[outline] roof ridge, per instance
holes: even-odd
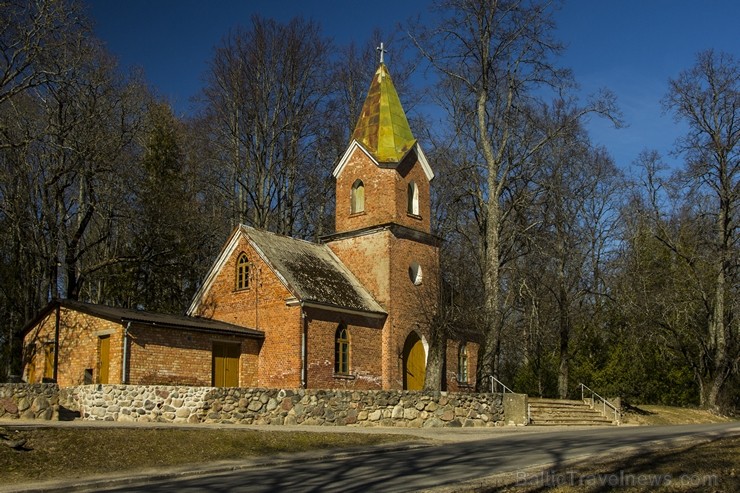
[[[266,233],[273,236],[287,239],[298,242],[302,242],[314,246],[324,246],[323,244],[287,235],[277,233],[264,229],[257,228],[244,224],[240,224],[241,227],[261,233]]]

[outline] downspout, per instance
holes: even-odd
[[[128,346],[128,338],[129,330],[131,326],[131,321],[129,321],[124,329],[123,336],[123,354],[121,376],[121,384],[127,384],[127,374]]]
[[[308,324],[306,315],[305,310],[301,307],[302,328],[301,339],[301,388],[305,389],[307,386],[306,356],[307,350],[307,324]]]
[[[55,332],[54,352],[53,375],[53,379],[55,383],[58,383],[58,367],[59,349],[60,327],[60,313],[61,303],[58,303],[56,309]]]

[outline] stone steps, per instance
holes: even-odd
[[[604,416],[597,410],[592,409],[589,405],[581,401],[537,398],[529,398],[528,403],[529,407],[530,425],[545,426],[603,426],[615,424],[612,420]]]

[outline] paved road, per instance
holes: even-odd
[[[226,473],[127,486],[106,491],[190,492],[201,491],[226,492],[358,492],[373,491],[394,492],[415,491],[477,479],[499,473],[516,471],[536,465],[559,464],[584,456],[606,453],[621,447],[641,447],[660,441],[672,442],[693,437],[714,437],[740,434],[740,423],[721,423],[723,424],[653,427],[614,427],[585,430],[514,434],[468,442],[446,443],[441,445],[382,453],[330,458],[319,460],[290,461],[268,467],[255,467]]]

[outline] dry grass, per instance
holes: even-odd
[[[685,444],[665,450],[650,450],[621,455],[617,458],[605,457],[580,462],[559,469],[527,473],[525,485],[522,478],[509,477],[507,486],[494,487],[487,490],[508,492],[595,493],[616,490],[627,493],[646,492],[695,492],[699,491],[732,493],[740,491],[740,437],[736,436],[714,440]]]
[[[716,415],[706,410],[674,407],[653,405],[642,405],[638,406],[629,406],[623,417],[624,424],[645,425],[664,425],[687,424],[718,423],[732,421],[732,419],[725,417]]]
[[[92,475],[158,467],[167,467],[223,460],[236,460],[276,454],[364,446],[413,439],[408,436],[396,435],[324,433],[210,429],[197,430],[191,429],[85,428],[32,428],[15,430],[11,424],[2,424],[0,434],[12,440],[26,439],[25,449],[19,451],[0,444],[0,473],[4,484],[53,479],[73,479]]]
[[[134,428],[26,428],[17,430],[9,423],[1,423],[0,434],[13,440],[26,439],[25,449],[18,452],[0,444],[0,475],[5,485],[52,479],[75,479],[97,474],[118,473],[156,467],[171,467],[225,460],[237,460],[277,454],[365,446],[400,441],[419,441],[417,437],[392,434],[376,434],[293,432],[220,429]],[[590,484],[558,486],[542,482],[525,487],[510,484],[501,491],[599,492],[612,488],[607,483],[615,476],[637,481],[640,477],[662,482],[661,491],[740,491],[740,438],[734,437],[707,443],[685,445],[678,449],[643,452],[627,456],[620,456],[619,460],[597,459],[566,470],[549,472],[555,480],[563,477],[594,478]],[[625,417],[626,424],[657,425],[725,422],[730,420],[701,410],[645,405],[631,408]],[[655,486],[637,486],[624,491],[653,491]],[[668,474],[673,480],[666,485]]]
[[[519,492],[590,493],[618,490],[627,493],[655,491],[668,492],[693,492],[698,491],[721,492],[740,492],[740,437],[734,436],[710,441],[699,441],[665,449],[652,448],[620,455],[616,458],[604,456],[545,471],[530,472],[526,476],[527,483],[522,484],[521,478],[513,475],[502,476],[489,491]],[[634,425],[673,425],[729,422],[731,418],[716,415],[704,410],[652,405],[629,406],[623,417],[623,423]]]

